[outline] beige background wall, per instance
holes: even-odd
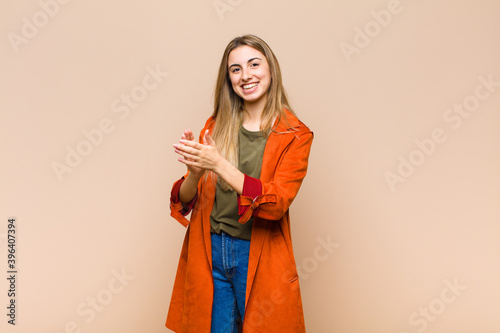
[[[308,332],[365,333],[447,333],[499,333],[500,287],[500,112],[500,1],[388,0],[366,1],[249,1],[245,0],[195,1],[2,1],[0,54],[1,174],[0,221],[0,327],[2,332],[168,332],[164,324],[185,229],[169,216],[168,200],[171,184],[185,172],[172,148],[185,127],[198,132],[212,111],[212,93],[219,61],[226,44],[237,35],[254,33],[268,42],[280,60],[286,86],[298,116],[315,132],[309,172],[291,210],[294,247],[300,276]],[[17,218],[17,327],[7,325],[7,218]],[[78,159],[71,150],[87,155]]]

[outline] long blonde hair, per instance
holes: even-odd
[[[263,40],[256,36],[252,35],[245,35],[235,38],[228,44],[223,54],[218,73],[215,89],[213,119],[216,120],[212,136],[217,146],[218,152],[233,165],[237,167],[239,162],[238,155],[239,144],[238,143],[238,132],[243,120],[243,110],[244,104],[242,98],[234,92],[229,76],[228,65],[228,59],[230,52],[239,47],[245,45],[252,47],[262,53],[266,58],[268,63],[271,76],[271,81],[269,89],[266,96],[266,103],[262,112],[260,128],[266,138],[273,130],[273,121],[275,117],[286,120],[285,108],[293,114],[294,113],[289,104],[286,92],[283,86],[280,67],[276,57],[270,48]],[[222,189],[226,191],[230,189],[229,185],[221,179],[217,179]],[[212,179],[218,178],[214,174]]]

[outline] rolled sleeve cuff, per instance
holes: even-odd
[[[253,201],[257,198],[262,195],[262,185],[261,180],[257,178],[251,177],[245,174],[244,182],[241,197],[239,194],[237,198],[238,200],[238,214],[241,216],[246,216],[249,214],[245,214],[249,209],[253,209],[252,216],[258,214],[258,207],[254,208],[250,205],[243,205],[241,198],[244,197]],[[245,220],[245,222],[251,217],[249,216]]]
[[[186,177],[182,177],[173,187],[171,193],[171,197],[170,199],[173,205],[177,207],[181,207],[183,208],[178,211],[184,216],[186,216],[193,208],[197,200],[198,193],[196,193],[192,200],[187,203],[185,203],[181,202],[179,197],[180,187],[184,181]]]

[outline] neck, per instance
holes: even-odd
[[[244,123],[255,125],[258,127],[260,126],[261,118],[262,114],[265,104],[265,99],[259,99],[261,100],[251,103],[253,102],[245,102],[244,106],[245,108],[244,119]]]

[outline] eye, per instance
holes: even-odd
[[[261,64],[258,63],[252,63],[251,67],[257,67]]]
[[[233,68],[231,71],[231,73],[236,73],[241,69],[239,68]]]

